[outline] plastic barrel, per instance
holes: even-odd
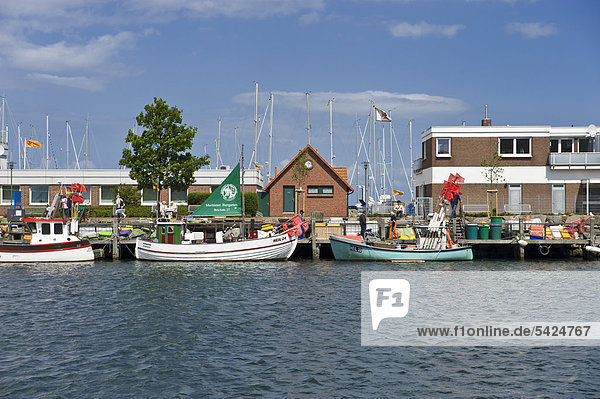
[[[479,226],[478,234],[478,238],[481,239],[489,239],[489,235],[490,227],[489,225],[485,225],[483,226]]]
[[[466,239],[470,240],[474,240],[477,239],[478,229],[478,225],[476,224],[467,224],[466,227]]]
[[[501,216],[495,216],[491,217],[491,223],[494,224],[500,224],[504,221],[503,220]]]
[[[496,223],[490,225],[490,239],[495,240],[500,240],[501,238],[502,228],[502,224]]]

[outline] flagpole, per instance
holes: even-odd
[[[254,164],[258,164],[257,144],[258,138],[258,91],[259,83],[255,81],[255,108],[254,129]]]
[[[273,129],[273,113],[274,101],[274,97],[273,93],[270,93],[270,118],[269,141],[269,156],[268,163],[267,180],[267,184],[270,182],[272,165],[272,151]]]
[[[242,239],[245,239],[245,198],[244,194],[245,190],[244,181],[245,172],[244,165],[244,144],[242,144],[241,151],[241,204],[242,208],[241,223],[241,231],[240,231]]]

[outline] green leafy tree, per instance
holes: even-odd
[[[115,191],[115,199],[118,193],[126,205],[139,205],[141,200],[141,194],[135,186],[126,185],[124,184],[120,184]]]
[[[485,169],[481,173],[491,186],[492,185],[505,181],[504,180],[503,174],[504,170],[501,166],[500,167],[502,158],[496,150],[493,153],[483,157],[480,165]]]
[[[129,176],[138,183],[138,188],[152,189],[155,185],[159,190],[168,187],[177,190],[185,190],[194,182],[193,173],[201,167],[208,164],[209,156],[197,157],[192,155],[190,151],[197,128],[184,124],[181,116],[182,112],[175,106],[171,107],[163,100],[155,97],[153,103],[144,106],[144,110],[136,118],[137,123],[142,129],[141,135],[136,135],[130,128],[125,141],[131,144],[131,148],[123,148],[122,157],[118,164],[131,169]],[[160,200],[157,191],[157,215]]]

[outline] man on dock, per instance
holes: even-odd
[[[359,215],[360,234],[363,238],[364,239],[365,238],[367,223],[367,218],[365,213],[363,212],[362,211]]]
[[[124,201],[120,196],[119,194],[116,195],[115,204],[115,211],[117,218],[125,217],[124,205]]]

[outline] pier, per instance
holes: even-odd
[[[596,259],[598,254],[584,249],[589,246],[594,247],[600,243],[600,232],[592,217],[585,224],[584,237],[565,239],[535,239],[528,236],[527,227],[531,224],[522,219],[504,222],[501,239],[466,239],[463,222],[451,222],[449,227],[451,235],[458,244],[472,247],[476,259],[495,258],[500,259],[557,258],[582,257],[586,259]],[[94,232],[94,238],[89,238],[94,250],[102,252],[104,258],[135,258],[135,238],[117,237],[111,234],[102,238],[97,235],[103,231],[115,231],[125,227],[150,232],[155,227],[151,219],[141,220],[98,220],[80,225],[82,232]],[[314,218],[310,222],[310,229],[306,237],[299,239],[298,245],[293,257],[299,259],[333,259],[329,238],[330,235],[358,235],[360,229],[356,220],[336,220],[332,222],[321,222]],[[203,231],[208,239],[214,239],[217,231],[221,231],[229,226],[239,226],[241,220],[227,218],[214,221],[189,221],[188,228],[193,231]],[[369,219],[368,228],[377,232],[379,236],[386,231],[386,226],[390,223],[384,218]],[[254,218],[247,222],[247,228],[251,230],[258,229],[264,224],[274,223],[273,218]],[[398,223],[398,228],[422,225],[424,221],[405,218]],[[507,226],[516,223],[520,227],[514,232]],[[415,240],[400,240],[401,243],[414,244]]]

